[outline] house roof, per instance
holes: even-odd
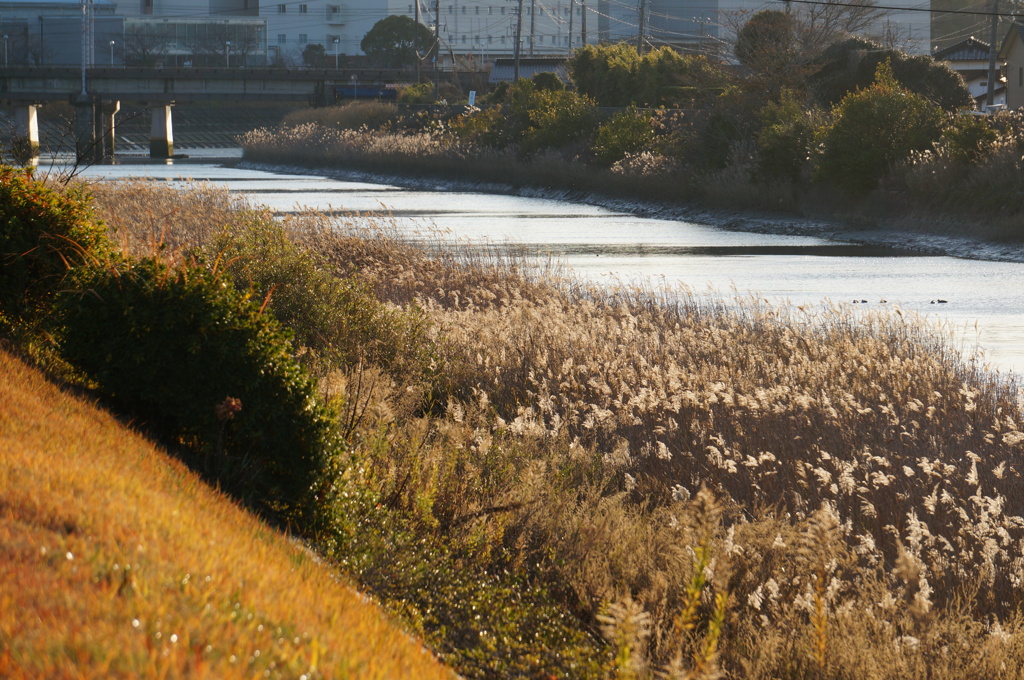
[[[1008,52],[1012,46],[1015,39],[1024,42],[1024,24],[1014,21],[1011,25],[1003,42],[999,51],[999,59],[1005,59]]]
[[[545,72],[555,72],[563,81],[567,80],[566,59],[562,57],[553,57],[549,58],[543,57],[524,58],[520,57],[520,63],[519,74],[520,78],[532,78],[536,73]],[[513,80],[514,74],[514,59],[508,58],[496,58],[492,66],[489,77],[489,82],[493,83]]]
[[[990,44],[977,39],[972,36],[955,44],[933,53],[933,58],[942,61],[972,61],[985,60],[989,58]]]

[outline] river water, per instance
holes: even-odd
[[[194,157],[187,162],[134,162],[85,168],[85,177],[121,178],[142,176],[174,181],[189,179],[223,185],[281,213],[307,208],[391,213],[395,223],[414,237],[439,228],[454,238],[476,242],[511,243],[554,256],[578,274],[595,281],[684,285],[694,291],[762,297],[773,303],[801,305],[856,304],[858,310],[899,307],[921,313],[953,329],[965,351],[981,350],[983,359],[996,369],[1024,374],[1024,264],[916,254],[905,250],[802,236],[749,233],[671,219],[651,219],[592,205],[539,198],[454,191],[434,191],[316,176],[259,171]]]

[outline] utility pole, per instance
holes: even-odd
[[[573,39],[573,20],[575,0],[569,0],[569,12],[568,35],[568,52],[571,53],[572,51]]]
[[[415,9],[414,14],[414,19],[416,26],[416,31],[414,31],[414,55],[415,61],[416,83],[419,84],[421,80],[421,60],[419,50],[420,49],[418,37],[419,36],[418,29],[421,23],[420,8],[420,0],[414,0],[414,5]]]
[[[81,72],[82,96],[87,95],[86,73],[87,69],[93,65],[93,4],[92,0],[82,0],[82,32],[81,55]]]
[[[581,46],[587,46],[587,15],[586,0],[581,0]]]
[[[639,0],[638,19],[638,33],[636,49],[639,54],[642,54],[644,41],[645,20],[646,10],[646,0]]]
[[[440,0],[435,0],[435,16],[434,29],[435,35],[433,63],[434,61],[434,96],[436,101],[439,93],[439,65],[440,43]]]
[[[990,46],[987,84],[986,103],[986,112],[990,113],[994,103],[994,92],[996,76],[996,66],[997,50],[996,43],[998,30],[999,14],[998,0],[992,0],[992,6],[991,13],[992,15],[990,37]]]
[[[531,0],[531,5],[530,10],[531,14],[530,31],[530,46],[529,53],[532,58],[534,56],[535,36],[536,1],[537,0]]]
[[[522,22],[523,0],[518,0],[517,18],[515,35],[514,54],[514,81],[518,81],[520,70],[521,35],[522,31]]]

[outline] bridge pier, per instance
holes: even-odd
[[[96,102],[93,97],[86,95],[81,95],[76,98],[74,103],[75,111],[75,121],[74,132],[76,147],[76,163],[93,163],[102,160],[102,151],[100,142],[100,137],[97,133],[99,119]]]
[[[151,115],[152,119],[150,145],[150,158],[172,158],[174,154],[173,141],[172,110],[172,104],[151,105]]]
[[[102,152],[105,159],[113,159],[115,154],[116,142],[116,123],[115,118],[120,109],[120,102],[115,100],[101,105],[101,109],[103,117],[107,124],[102,133],[103,142],[102,147]]]
[[[15,126],[12,152],[19,163],[27,163],[40,155],[40,141],[38,123],[38,106],[33,104],[17,108],[15,116]]]

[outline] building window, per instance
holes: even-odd
[[[299,7],[299,12],[300,14],[304,14],[308,13],[308,5],[306,4],[300,4]]]
[[[477,15],[479,15],[480,11],[480,8],[478,4],[474,9],[475,9],[475,12],[473,12]]]
[[[462,9],[462,13],[463,15],[467,14],[467,8],[464,4],[461,9]]]
[[[308,43],[308,35],[306,34],[299,34],[299,42],[300,44],[304,44]]]
[[[285,34],[278,34],[277,39],[278,46],[279,45],[286,45],[287,43],[287,35]]]
[[[141,0],[141,13],[144,15],[153,15],[153,0]]]
[[[285,14],[287,11],[287,5],[285,4],[278,4],[277,6],[277,10],[279,14]]]
[[[461,40],[462,44],[466,44],[467,42],[467,37],[464,33],[461,37]]]

